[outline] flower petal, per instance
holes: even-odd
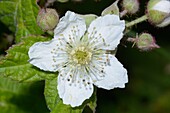
[[[161,23],[156,26],[160,27],[164,27],[170,24],[170,15],[169,13],[169,17],[165,18]]]
[[[76,38],[80,39],[84,34],[86,30],[86,26],[85,21],[83,18],[81,18],[73,12],[69,11],[67,11],[64,17],[61,18],[57,26],[54,31],[54,38],[59,38],[57,37],[63,35],[63,36],[66,40],[67,41],[69,42],[71,39],[69,38]]]
[[[51,71],[55,72],[57,71],[57,67],[55,66],[60,66],[57,64],[63,64],[61,63],[66,62],[66,55],[64,56],[65,53],[61,51],[60,52],[59,54],[57,51],[56,50],[60,48],[62,48],[61,42],[57,40],[50,40],[52,41],[44,42],[38,42],[34,44],[34,45],[30,47],[28,54],[30,59],[29,60],[30,63],[39,68],[46,71]],[[62,53],[63,53],[63,56],[59,55]],[[57,56],[59,57],[56,57]],[[61,58],[62,57],[62,60]]]
[[[69,105],[71,105],[73,107],[80,106],[86,99],[90,98],[93,92],[93,86],[92,82],[90,78],[86,78],[89,76],[85,76],[81,78],[79,77],[81,76],[80,73],[76,73],[79,75],[71,75],[73,74],[69,71],[67,70],[71,69],[67,67],[67,68],[62,70],[59,75],[58,78],[58,85],[57,87],[60,98],[64,99],[63,100],[63,103]],[[76,79],[74,78],[75,76],[76,78]]]
[[[159,1],[155,6],[154,4],[153,10],[156,10],[164,12],[169,14],[170,12],[170,1],[166,0],[161,0],[163,1]]]
[[[109,89],[107,90],[111,89],[119,87],[119,88],[123,88],[125,87],[125,83],[129,82],[128,81],[127,71],[123,66],[117,59],[115,56],[111,55],[109,55],[110,65],[107,65],[104,69],[105,74],[106,74],[103,80],[98,81],[94,83],[97,87],[107,89]]]
[[[115,49],[120,42],[120,41],[123,36],[123,32],[125,28],[125,24],[124,20],[120,20],[119,17],[120,16],[114,15],[105,15],[107,16],[99,17],[91,23],[89,28],[88,31],[89,35],[88,36],[90,39],[91,41],[92,39],[91,43],[98,43],[98,46],[102,49],[112,50]]]

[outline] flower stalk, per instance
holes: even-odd
[[[147,15],[143,15],[143,16],[134,20],[130,22],[126,23],[126,27],[130,27],[137,24],[147,20],[148,19]]]

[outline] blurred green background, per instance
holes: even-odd
[[[99,89],[97,91],[97,104],[96,113],[170,113],[170,26],[163,28],[158,28],[154,27],[147,22],[143,22],[133,27],[133,30],[139,33],[144,32],[148,32],[152,34],[155,38],[158,44],[162,48],[151,51],[145,52],[140,52],[136,47],[132,48],[132,44],[123,41],[120,45],[116,56],[128,71],[129,78],[129,82],[124,89],[115,89],[108,91],[109,90]],[[45,100],[43,95],[44,85],[44,81],[35,83],[23,84],[0,77],[0,113],[48,113],[49,111],[45,104]],[[56,2],[52,7],[57,9],[61,17],[67,10],[75,11],[83,14],[92,13],[100,15],[101,11],[116,0],[103,0],[96,2],[92,0],[85,0],[79,3],[78,2],[58,3]],[[5,51],[14,43],[14,34],[0,21],[0,57],[4,57],[2,56],[5,55]],[[141,16],[145,12],[144,8],[146,7],[147,0],[141,0],[141,6],[140,11],[136,14],[132,16],[125,17],[125,19],[134,18]],[[84,110],[84,113],[93,113],[88,108]]]

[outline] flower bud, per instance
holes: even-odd
[[[143,33],[137,38],[136,42],[136,46],[142,51],[146,51],[151,50],[156,48],[160,48],[159,47],[156,43],[155,39],[151,34],[147,33]]]
[[[127,11],[127,13],[132,14],[136,13],[139,9],[139,4],[138,0],[123,0],[122,5],[123,8],[125,8],[123,9]]]
[[[37,22],[40,28],[45,31],[52,30],[55,28],[59,21],[59,17],[58,13],[53,9],[48,8],[44,9],[41,9],[37,17]]]
[[[148,2],[147,9],[147,13],[148,19],[150,22],[158,27],[164,27],[170,24],[170,1],[168,0],[151,0]]]
[[[102,15],[110,14],[114,14],[119,15],[119,9],[117,5],[117,4],[119,0],[116,0],[115,2],[105,9],[103,10],[101,15],[104,16]]]

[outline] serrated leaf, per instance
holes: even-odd
[[[41,34],[43,33],[39,27],[38,26],[36,22],[36,18],[38,13],[39,8],[37,4],[36,5],[36,0],[4,0],[0,1],[0,20],[5,24],[14,32],[15,32],[16,38],[16,42],[20,42],[22,37],[31,35],[36,34],[36,35]]]
[[[41,41],[46,41],[50,39],[40,36],[30,36],[25,38],[24,38],[22,42],[18,44],[11,47],[7,52],[7,54],[4,59],[0,61],[0,74],[1,74],[8,77],[18,81],[26,81],[24,82],[33,81],[37,81],[45,79],[54,79],[52,78],[56,77],[57,73],[53,73],[42,71],[35,67],[27,61],[29,60],[28,53],[29,48],[36,42]]]
[[[0,76],[0,113],[35,113],[47,113],[48,111],[46,107],[45,108],[45,103],[43,97],[44,96],[40,96],[41,89],[40,87],[42,86],[41,82],[36,83],[36,85],[33,83],[19,83],[15,81],[13,81],[7,78]],[[34,94],[32,93],[33,91],[34,93]]]
[[[60,100],[57,89],[57,77],[52,80],[46,80],[45,83],[45,89],[44,93],[47,105],[50,110],[53,110],[54,109],[56,105]]]
[[[25,91],[27,90],[25,85],[17,83],[7,79],[8,78],[2,78],[4,77],[0,76],[0,112],[3,113],[26,113],[28,112],[25,112],[16,105],[11,102],[10,100],[13,100],[11,99],[18,95],[23,95],[24,92],[19,92],[24,89]]]
[[[60,100],[53,110],[52,111],[51,113],[82,113],[82,112],[84,108],[85,107],[81,107],[73,108],[71,106],[63,104],[61,100]]]

